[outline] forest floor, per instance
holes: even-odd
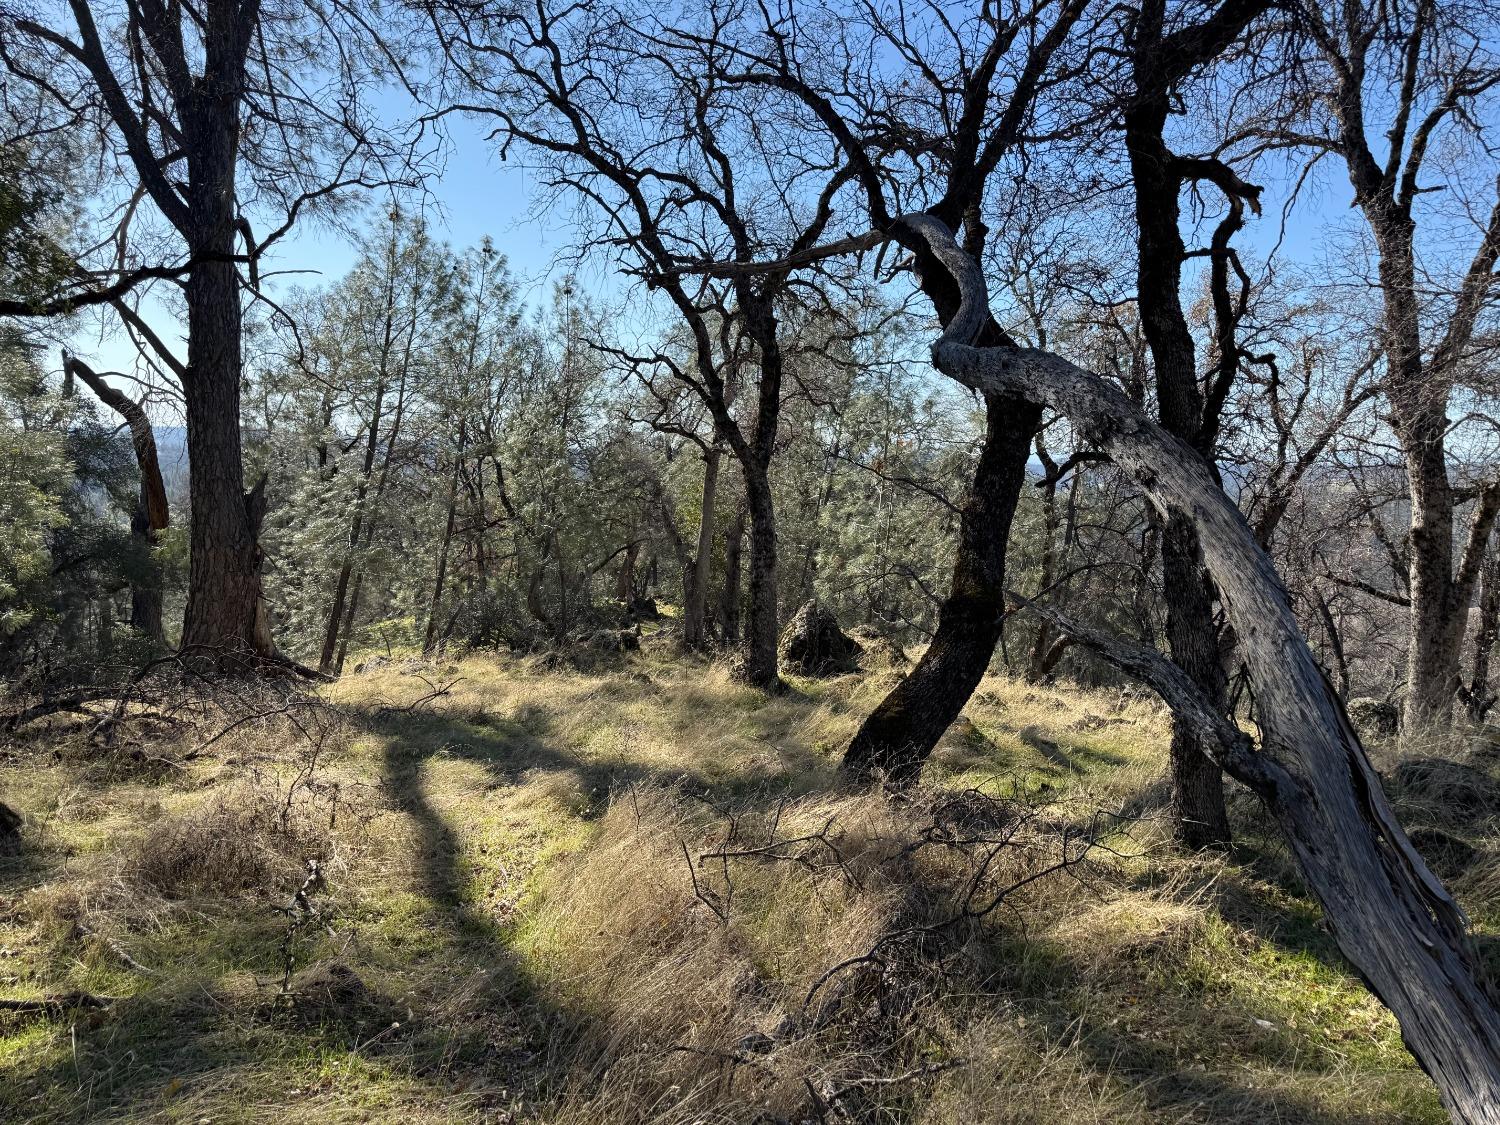
[[[1403,1049],[1395,1023],[1344,964],[1251,801],[1234,796],[1238,843],[1232,854],[1187,858],[1172,852],[1162,814],[1167,717],[1157,703],[1134,695],[988,679],[935,756],[924,789],[899,802],[839,788],[836,753],[896,676],[888,669],[818,681],[797,679],[777,698],[732,684],[722,667],[675,658],[649,644],[612,669],[587,673],[479,654],[449,664],[380,656],[309,701],[265,706],[222,736],[210,725],[100,751],[82,721],[30,725],[3,745],[3,797],[28,817],[24,851],[0,862],[0,996],[23,1000],[85,993],[108,1004],[0,1012],[0,1119],[29,1121],[402,1122],[1380,1122],[1444,1120],[1432,1086]],[[1482,934],[1500,932],[1500,844],[1489,793],[1398,793],[1407,822],[1444,828],[1458,891]]]

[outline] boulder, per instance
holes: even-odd
[[[783,664],[790,670],[804,675],[823,676],[856,671],[861,646],[843,632],[833,614],[815,600],[807,603],[793,616],[783,633],[780,642],[780,654]]]
[[[1350,719],[1361,734],[1381,736],[1391,736],[1397,733],[1399,724],[1399,712],[1396,704],[1372,697],[1359,697],[1347,701],[1346,711]]]

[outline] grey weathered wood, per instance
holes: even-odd
[[[1254,687],[1263,735],[1258,751],[1233,741],[1220,744],[1224,768],[1256,792],[1287,837],[1307,884],[1322,905],[1341,949],[1398,1019],[1408,1048],[1434,1080],[1453,1119],[1468,1123],[1500,1123],[1500,1014],[1481,977],[1463,912],[1412,846],[1386,801],[1376,774],[1338,698],[1301,635],[1279,576],[1236,507],[1214,483],[1202,458],[1145,416],[1118,388],[1057,355],[1033,349],[971,346],[988,313],[983,275],[939,221],[919,214],[902,220],[925,237],[961,285],[964,306],[932,349],[938,370],[975,390],[1019,396],[1061,412],[1135,481],[1162,515],[1178,512],[1192,519]]]

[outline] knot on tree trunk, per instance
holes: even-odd
[[[802,606],[787,625],[780,640],[781,661],[789,668],[804,675],[821,676],[857,671],[861,645],[843,632],[833,613],[814,600]]]

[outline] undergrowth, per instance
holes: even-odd
[[[648,648],[617,669],[582,675],[484,655],[436,665],[401,656],[373,660],[305,706],[239,703],[235,728],[208,711],[137,740],[102,740],[88,715],[30,724],[4,746],[5,800],[27,816],[25,848],[0,869],[0,994],[36,1005],[0,1015],[0,1111],[13,1120],[699,1122],[1439,1122],[1434,1089],[1403,1050],[1395,1024],[1344,965],[1281,847],[1247,798],[1233,800],[1240,844],[1232,854],[1186,858],[1170,849],[1163,820],[1166,713],[1139,694],[1036,686],[990,677],[935,755],[924,788],[900,800],[840,786],[836,754],[894,677],[887,671],[804,682],[773,698],[734,683],[721,667],[672,659]],[[1453,881],[1484,937],[1500,915],[1488,766],[1476,759],[1470,774],[1433,776],[1385,760],[1407,819],[1462,844]]]

